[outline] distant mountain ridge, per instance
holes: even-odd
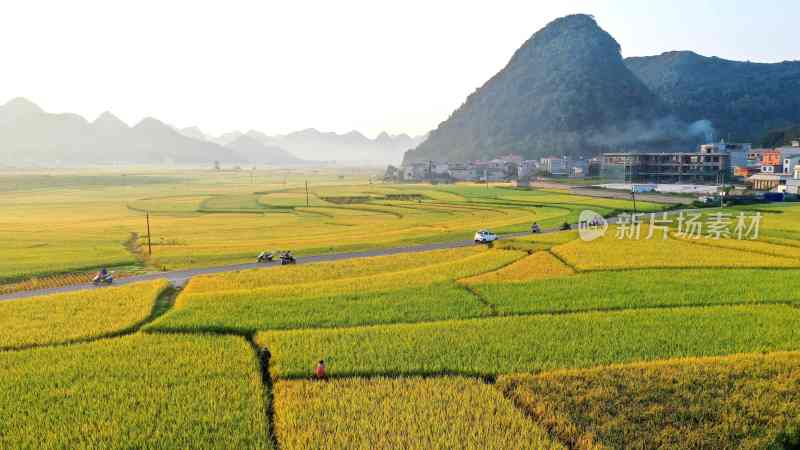
[[[404,156],[406,162],[433,160],[463,161],[515,153],[531,159],[551,155],[573,155],[588,156],[611,150],[649,149],[654,150],[689,149],[711,137],[756,142],[769,130],[800,123],[800,62],[758,64],[703,57],[691,52],[670,52],[658,56],[622,59],[619,44],[589,16],[578,14],[557,19],[535,34],[513,55],[508,65],[467,98],[466,102],[432,132],[427,140]]]
[[[155,118],[145,118],[132,128],[108,111],[102,113],[92,123],[77,114],[51,114],[27,99],[15,98],[0,107],[0,165],[9,166],[42,165],[46,166],[99,164],[192,165],[212,166],[215,161],[230,165],[253,164],[282,165],[300,165],[318,161],[352,161],[399,162],[404,151],[414,147],[421,139],[415,141],[406,135],[392,136],[381,134],[377,140],[371,140],[356,132],[344,134],[324,133],[309,129],[283,136],[271,136],[252,130],[245,134],[237,131],[214,138],[207,135],[197,127],[176,129]],[[289,147],[300,150],[306,158],[298,157]]]
[[[415,148],[426,139],[425,135],[412,137],[404,133],[396,135],[391,135],[386,132],[380,133],[375,139],[371,139],[356,131],[340,134],[333,132],[325,132],[312,128],[308,128],[283,135],[275,135],[271,136],[257,130],[250,130],[245,133],[234,131],[215,137],[205,135],[207,140],[223,145],[229,145],[243,136],[248,136],[260,142],[266,146],[277,146],[285,149],[295,155],[306,160],[329,161],[354,161],[365,162],[398,163],[402,158],[405,151]],[[195,127],[184,130],[195,135],[202,132]]]
[[[274,165],[299,164],[304,161],[300,159],[289,152],[278,146],[270,145],[265,144],[249,135],[242,135],[226,146],[237,154],[245,158],[249,161],[264,164]]]
[[[49,114],[27,99],[17,98],[0,107],[0,161],[8,165],[43,165],[118,164],[176,164],[189,165],[200,164],[209,165],[216,161],[227,163],[241,163],[247,161],[229,149],[215,144],[186,137],[157,119],[145,118],[132,128],[109,112],[105,112],[91,123],[77,114]]]

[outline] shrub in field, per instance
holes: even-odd
[[[540,251],[493,272],[489,272],[479,275],[461,280],[463,283],[472,285],[484,283],[488,283],[492,284],[499,283],[515,283],[552,278],[564,277],[576,273],[571,268],[553,256],[550,252],[544,251]]]
[[[66,293],[0,302],[0,349],[21,348],[83,340],[121,332],[137,325],[149,317],[159,296],[169,287],[168,281],[161,280],[152,282],[139,283],[123,286]]]
[[[471,287],[478,292],[502,314],[570,312],[593,310],[631,309],[655,307],[668,307],[752,303],[800,303],[800,292],[794,284],[775,281],[800,278],[800,270],[784,269],[699,269],[639,270],[581,273],[572,277],[547,279],[523,283],[503,283],[493,282],[492,273],[502,273],[505,269],[468,279],[477,281]],[[521,263],[509,265],[508,270]]]
[[[799,309],[784,305],[763,305],[639,310],[561,315],[539,315],[323,330],[272,331],[259,333],[256,338],[258,344],[268,349],[272,356],[270,364],[272,377],[304,377],[309,375],[312,361],[326,359],[332,376],[453,373],[479,375],[533,371],[689,356],[709,356],[766,350],[791,350],[800,348]]]
[[[281,267],[274,270],[249,270],[225,274],[201,276],[193,278],[184,290],[185,293],[192,293],[263,288],[276,285],[309,283],[346,278],[361,277],[416,268],[444,263],[474,255],[483,251],[480,247],[459,248],[419,253],[411,253],[318,263]]]
[[[581,370],[560,371],[535,375],[503,376],[496,385],[557,438],[572,447],[581,447],[593,443],[615,448],[667,448],[762,449],[778,439],[782,431],[790,429],[793,421],[800,416],[800,353],[776,353],[764,355],[739,355],[730,357],[678,360]]]
[[[645,239],[647,232],[646,227],[642,227],[641,239],[637,240],[616,239],[615,230],[612,226],[605,238],[590,242],[586,242],[579,240],[553,247],[551,251],[580,270],[600,270],[642,268],[680,268],[713,267],[726,268],[737,267],[741,268],[752,267],[800,267],[800,261],[788,258],[747,252],[725,248],[711,248],[707,246],[689,243],[677,238],[662,240],[660,234],[656,234],[654,239]]]
[[[270,448],[266,418],[266,408],[258,363],[248,341],[238,337],[138,334],[131,336],[63,347],[35,349],[15,352],[0,352],[0,448],[100,448],[109,449],[146,448],[172,449],[195,448]]]
[[[545,433],[519,411],[496,390],[478,380],[450,377],[430,379],[421,378],[401,379],[344,379],[327,382],[299,381],[278,381],[275,385],[275,434],[283,449],[449,449],[456,448],[495,449],[528,448],[545,449],[562,447],[548,440]]]
[[[230,331],[241,333],[249,333],[257,330],[354,326],[387,323],[432,321],[485,316],[491,313],[489,307],[478,301],[472,294],[462,287],[450,282],[383,292],[368,292],[354,291],[350,293],[312,298],[273,298],[252,294],[247,291],[229,291],[218,293],[190,294],[182,299],[183,307],[172,312],[146,329],[157,331],[195,331],[199,330]]]

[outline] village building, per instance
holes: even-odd
[[[453,180],[460,181],[477,181],[480,177],[479,173],[477,168],[471,164],[465,163],[454,163],[449,165],[448,171],[450,176]]]
[[[569,160],[565,157],[546,157],[540,159],[540,169],[544,174],[552,176],[568,176],[570,167]]]
[[[519,180],[526,179],[528,180],[535,177],[537,172],[539,168],[539,162],[534,160],[524,160],[520,162],[517,168],[517,177]]]
[[[660,153],[641,152],[637,153],[603,153],[603,164],[602,175],[609,179],[616,179],[634,183],[668,183],[721,184],[731,173],[729,155],[722,153],[697,153],[678,152]]]
[[[793,176],[790,180],[787,180],[786,188],[786,192],[791,194],[800,195],[800,165],[795,166]]]

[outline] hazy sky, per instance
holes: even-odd
[[[713,0],[504,1],[331,0],[317,1],[159,1],[3,0],[0,5],[0,104],[16,96],[26,96],[50,112],[78,112],[91,120],[107,108],[130,124],[151,115],[178,126],[196,125],[211,133],[253,128],[275,134],[309,127],[341,132],[357,129],[372,137],[382,130],[419,134],[436,127],[471,93],[505,65],[514,51],[533,33],[556,17],[576,12],[594,14],[600,25],[620,42],[625,56],[651,55],[670,50],[690,49],[705,55],[766,62],[800,59],[797,28],[800,0]]]

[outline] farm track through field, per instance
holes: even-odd
[[[579,273],[586,272],[579,269],[573,264],[568,261],[564,258],[554,252],[550,249],[548,249],[547,252],[556,259],[567,267],[574,271],[576,274]]]
[[[147,256],[145,255],[141,246],[139,243],[139,234],[135,232],[131,232],[130,237],[123,245],[134,257],[137,260],[138,264],[144,267],[147,265]]]
[[[275,431],[275,418],[273,381],[269,373],[269,366],[270,356],[268,351],[259,347],[255,340],[255,334],[251,334],[246,338],[254,353],[259,365],[260,374],[266,413],[265,422],[268,435],[274,449],[277,450],[280,448]]]
[[[466,284],[461,283],[457,283],[459,286],[468,292],[479,302],[485,306],[491,311],[490,316],[494,317],[498,316],[497,306],[489,301],[479,292],[470,286]]]

